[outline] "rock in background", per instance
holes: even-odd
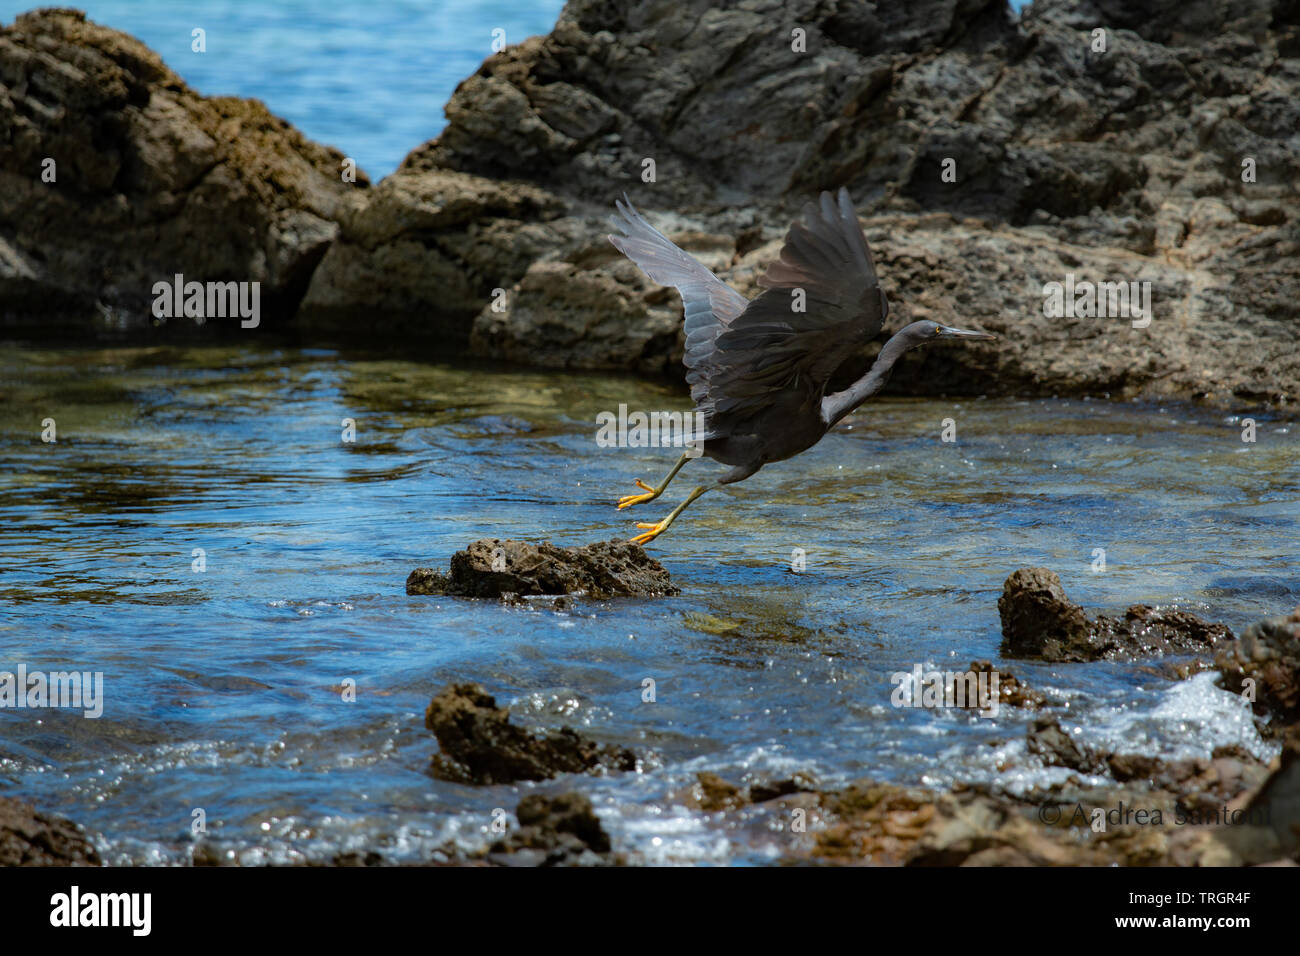
[[[552,31],[489,57],[449,100],[447,127],[374,190],[340,182],[341,154],[309,142],[255,101],[199,97],[142,44],[66,10],[23,15],[0,36],[0,315],[146,315],[152,284],[177,272],[204,280],[261,280],[267,314],[293,312],[304,337],[423,333],[430,343],[539,366],[681,374],[681,306],[674,292],[648,282],[606,242],[613,201],[625,190],[654,223],[747,294],[776,252],[793,215],[820,190],[848,186],[864,219],[893,308],[886,334],[922,317],[1001,333],[998,344],[912,353],[890,385],[900,392],[1079,393],[1201,399],[1222,404],[1288,403],[1300,389],[1300,269],[1300,8],[1291,0],[1040,0],[1014,16],[1005,0],[759,0],[719,10],[706,0],[570,0]],[[1150,283],[1154,316],[1148,328],[1133,328],[1129,318],[1046,317],[1044,285],[1079,280]],[[40,182],[43,159],[57,160],[58,185]],[[852,376],[870,360],[870,349],[841,370]],[[942,178],[946,160],[955,160],[955,183]],[[642,181],[646,160],[654,160],[655,182]]]
[[[358,315],[369,308],[378,282],[396,283],[380,297],[391,322],[408,322],[416,309],[487,356],[556,367],[680,372],[680,305],[675,295],[649,283],[605,241],[613,201],[624,189],[656,225],[748,293],[801,204],[821,189],[847,184],[859,205],[893,308],[887,333],[921,317],[1002,333],[997,347],[933,350],[912,356],[893,381],[900,390],[1083,392],[1285,403],[1300,384],[1297,278],[1300,151],[1300,9],[1286,1],[1039,0],[1016,21],[1004,0],[899,0],[877,3],[761,0],[724,11],[703,0],[570,0],[552,32],[496,54],[460,85],[447,108],[449,125],[372,194],[372,208],[348,221],[313,280],[304,317]],[[1151,281],[1154,317],[1149,329],[1134,329],[1127,318],[1046,318],[1042,287],[1069,274],[1088,281]],[[955,184],[940,179],[946,158],[957,160]],[[1255,160],[1256,183],[1241,181],[1246,158]],[[1097,28],[1106,30],[1106,53],[1091,50]],[[656,182],[641,182],[646,159],[654,159]],[[795,29],[804,31],[806,53],[792,50]],[[468,211],[458,222],[441,211],[458,205]]]
[[[310,141],[255,100],[198,96],[146,46],[126,35],[88,21],[77,11],[51,9],[20,15],[12,26],[0,28],[0,318],[43,325],[65,321],[84,329],[92,317],[107,318],[112,326],[152,323],[153,285],[181,273],[187,281],[260,282],[260,309],[269,316],[293,312],[338,228],[335,222],[368,182],[359,171],[356,184],[343,183],[343,154]],[[55,182],[42,180],[52,159]]]

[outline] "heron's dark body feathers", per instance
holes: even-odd
[[[788,459],[813,446],[845,415],[883,387],[894,364],[909,349],[947,337],[991,339],[989,334],[945,327],[928,320],[911,323],[885,342],[870,370],[844,390],[827,395],[828,385],[841,365],[880,332],[890,309],[879,284],[870,250],[845,188],[833,198],[826,192],[805,207],[802,218],[791,226],[779,255],[758,281],[763,291],[750,302],[655,229],[629,203],[617,203],[626,235],[610,235],[611,242],[656,282],[675,286],[682,295],[685,317],[687,382],[705,424],[703,454],[733,467],[719,482],[742,481],[767,463]]]
[[[889,307],[880,289],[870,251],[845,189],[833,200],[828,192],[805,207],[803,218],[789,229],[779,257],[758,281],[765,291],[750,302],[651,226],[629,203],[618,203],[625,235],[609,238],[654,281],[675,286],[683,297],[686,340],[684,360],[692,397],[706,420],[704,454],[735,469],[720,480],[739,481],[769,462],[787,459],[816,444],[832,424],[823,417],[822,403],[829,380],[842,363],[880,331]]]
[[[796,385],[773,394],[769,403],[761,410],[745,415],[728,415],[723,418],[726,424],[725,433],[704,439],[704,454],[720,463],[738,466],[753,466],[745,474],[736,477],[724,476],[722,482],[736,481],[753,473],[764,464],[784,460],[799,454],[818,442],[828,429],[828,424],[821,419],[821,392],[812,388],[811,383],[806,386]],[[782,427],[776,430],[770,426],[778,420]]]

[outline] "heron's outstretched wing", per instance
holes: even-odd
[[[879,332],[888,313],[888,304],[879,286],[870,251],[846,189],[842,188],[834,200],[828,192],[821,193],[819,203],[806,205],[802,221],[792,224],[778,258],[758,281],[766,289],[717,335],[700,366],[705,394],[700,403],[708,418],[719,415],[740,416],[763,409],[772,394],[800,384],[818,397],[842,362]]]
[[[684,308],[685,348],[684,363],[688,369],[687,380],[692,386],[692,398],[698,402],[703,396],[704,383],[698,369],[713,351],[713,344],[720,331],[742,313],[749,304],[747,299],[715,276],[708,268],[678,247],[646,221],[635,209],[625,195],[624,202],[615,202],[623,221],[613,223],[627,235],[609,235],[611,243],[638,266],[654,282],[675,287],[681,295]]]

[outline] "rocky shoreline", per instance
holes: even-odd
[[[711,773],[698,773],[695,785],[671,799],[724,825],[730,817],[789,839],[781,863],[904,865],[1201,866],[1296,865],[1300,855],[1300,610],[1247,627],[1241,636],[1182,611],[1143,609],[1153,629],[1113,628],[1114,619],[1101,616],[1091,621],[1065,596],[1054,573],[1034,567],[1009,575],[1000,602],[1005,646],[1019,646],[1018,656],[1085,667],[1089,661],[1147,662],[1170,654],[1194,662],[1159,674],[1171,682],[1217,668],[1223,688],[1250,698],[1261,735],[1280,744],[1280,755],[1268,763],[1237,747],[1221,747],[1208,757],[1167,759],[1155,754],[1101,750],[1079,743],[1070,727],[1068,708],[991,662],[972,662],[970,671],[999,673],[999,704],[1037,713],[1027,728],[1024,760],[1071,771],[1065,781],[1021,794],[985,784],[958,783],[947,791],[864,780],[842,787],[823,788],[811,774],[729,781]],[[565,727],[541,732],[518,725],[480,684],[451,684],[432,697],[424,722],[439,746],[428,767],[432,777],[472,787],[558,779],[578,789],[523,795],[512,823],[476,851],[449,845],[435,852],[426,865],[597,866],[628,864],[627,850],[614,848],[580,782],[583,775],[640,772],[648,756]],[[80,827],[15,800],[0,798],[0,865],[99,865],[99,856]],[[1083,635],[1128,641],[1122,648],[1109,644],[1093,657],[1060,656],[1060,619],[1084,623]],[[233,861],[207,839],[193,848],[194,865],[224,865]],[[334,865],[388,865],[378,852],[336,857]],[[1036,653],[1027,652],[1023,641],[1037,627]]]
[[[605,240],[612,201],[625,190],[673,238],[746,293],[775,253],[792,215],[817,189],[848,185],[863,218],[893,310],[886,334],[921,317],[1000,333],[998,350],[942,350],[915,356],[894,374],[893,389],[908,393],[1073,394],[1192,399],[1225,406],[1287,405],[1300,387],[1296,256],[1300,255],[1300,164],[1293,137],[1300,124],[1300,25],[1285,0],[1110,4],[1094,0],[1039,0],[1015,17],[1004,0],[933,0],[887,7],[857,3],[789,9],[773,0],[720,11],[702,0],[642,3],[570,0],[552,31],[489,57],[447,103],[448,126],[375,187],[361,171],[348,182],[343,153],[311,142],[256,101],[199,96],[142,43],[66,9],[26,13],[0,31],[0,177],[0,317],[23,333],[193,326],[193,319],[158,320],[150,309],[153,285],[178,273],[201,282],[261,282],[264,334],[289,329],[305,340],[388,332],[523,364],[681,376],[681,304],[663,288],[651,287]],[[1122,318],[1046,315],[1044,287],[1072,281],[1151,283],[1152,325],[1141,329]],[[957,160],[954,182],[944,180],[945,160]]]
[[[845,788],[821,789],[810,774],[779,780],[727,781],[711,773],[699,773],[696,785],[677,800],[699,811],[718,815],[760,813],[770,830],[791,834],[791,849],[780,862],[925,866],[983,865],[1174,866],[1294,865],[1300,862],[1300,727],[1294,707],[1300,690],[1300,611],[1251,626],[1238,639],[1225,627],[1177,610],[1132,607],[1123,620],[1099,616],[1092,620],[1066,597],[1054,572],[1034,567],[1010,575],[999,603],[1006,655],[1078,665],[1101,660],[1136,662],[1169,655],[1192,656],[1196,663],[1164,676],[1175,681],[1218,665],[1228,690],[1241,694],[1246,680],[1258,680],[1262,693],[1251,698],[1262,735],[1282,742],[1281,755],[1269,764],[1236,747],[1219,748],[1208,758],[1167,760],[1152,754],[1100,751],[1080,745],[1062,723],[1068,713],[1009,673],[1000,673],[999,704],[1045,712],[1029,725],[1026,751],[1030,758],[1073,772],[1066,782],[1025,794],[960,783],[946,793],[863,780]],[[509,723],[509,716],[477,685],[454,685],[433,698],[426,723],[441,745],[432,767],[435,776],[477,784],[549,779],[566,773],[621,772],[638,766],[637,756],[621,747],[609,751],[569,729],[537,737]],[[439,862],[502,865],[603,865],[624,862],[603,836],[598,845],[531,836],[501,840],[473,855],[449,846],[439,853]],[[575,791],[550,799],[582,805],[582,815],[600,826],[586,797]],[[987,662],[972,662],[972,672],[999,670]]]

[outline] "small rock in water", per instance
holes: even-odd
[[[1007,671],[996,667],[989,661],[972,661],[967,672],[976,675],[982,674],[997,675],[998,681],[997,689],[999,705],[1032,709],[1038,709],[1048,705],[1047,697],[1042,692],[1032,688]],[[966,708],[972,710],[979,710],[987,706],[986,702],[979,699],[979,695],[972,695],[967,697]]]
[[[1018,570],[1005,581],[1003,593],[998,602],[1004,640],[1002,649],[1009,657],[1055,660],[1094,659],[1086,653],[1091,651],[1088,621],[1083,609],[1069,601],[1056,574],[1045,568],[1032,568]]]
[[[1057,717],[1049,716],[1035,720],[1029,730],[1027,737],[1027,750],[1040,757],[1045,765],[1065,767],[1080,772],[1090,774],[1101,773],[1102,760],[1088,748],[1082,746],[1061,726]]]
[[[509,710],[497,706],[494,698],[476,683],[452,684],[433,698],[426,711],[426,727],[435,734],[442,752],[433,758],[432,771],[435,777],[463,783],[488,784],[548,779],[562,773],[585,773],[601,768],[621,771],[636,770],[636,753],[626,748],[596,743],[566,727],[539,737],[509,723]]]
[[[739,787],[727,781],[714,772],[701,771],[696,773],[697,783],[693,797],[702,809],[708,812],[729,809],[737,809],[746,805],[748,800]]]
[[[408,577],[405,590],[412,595],[440,594],[471,597],[500,597],[512,593],[520,596],[583,593],[598,599],[621,596],[643,597],[679,594],[667,571],[637,544],[618,540],[564,548],[545,542],[539,545],[517,540],[480,539],[452,556],[448,574],[428,568],[416,568]]]
[[[611,842],[588,798],[576,791],[550,797],[540,794],[528,794],[519,803],[515,813],[521,827],[492,845],[488,855],[489,862],[507,866],[607,865]]]
[[[792,777],[757,781],[750,785],[748,795],[749,801],[754,804],[764,803],[797,793],[816,792],[816,781],[812,774],[805,772],[796,772]]]
[[[1207,653],[1233,638],[1232,632],[1224,625],[1207,622],[1189,613],[1176,610],[1159,610],[1143,605],[1130,606],[1122,619],[1100,615],[1091,621],[1083,609],[1066,598],[1058,575],[1045,568],[1020,569],[1007,578],[998,605],[1003,631],[1003,653],[1009,657],[1057,662],[1127,661],[1170,654]]]
[[[1277,734],[1282,727],[1300,722],[1300,607],[1289,615],[1267,619],[1248,626],[1239,639],[1219,651],[1214,662],[1222,673],[1225,687],[1235,693],[1242,693],[1248,686],[1255,692],[1252,698],[1256,714],[1276,717],[1264,730]]]

